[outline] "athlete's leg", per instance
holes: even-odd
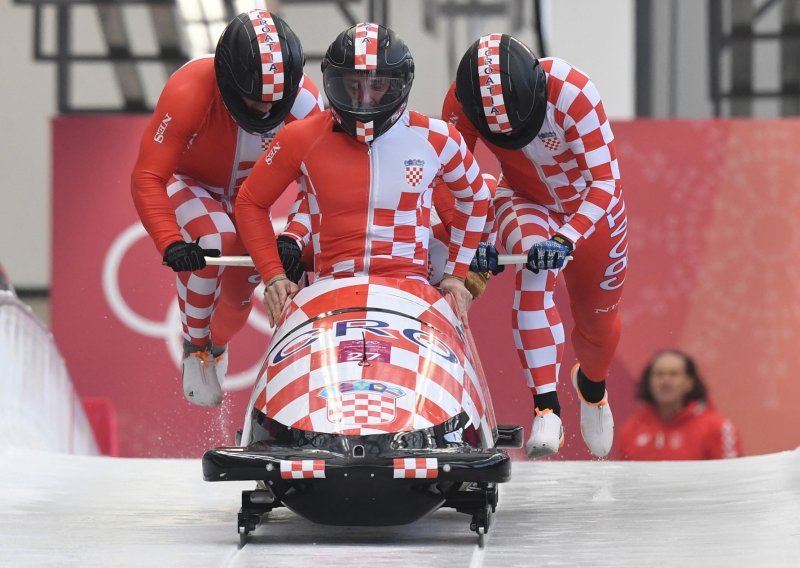
[[[211,320],[211,336],[214,346],[226,346],[230,340],[246,323],[252,307],[251,298],[254,290],[260,282],[260,277],[255,269],[248,267],[227,267],[221,278],[221,289],[218,301]],[[239,252],[233,254],[244,254],[244,248]]]
[[[207,190],[188,177],[172,177],[167,188],[170,199],[175,209],[176,219],[186,242],[199,240],[202,247],[220,249],[222,255],[235,254],[238,240],[233,223],[220,202],[213,198]],[[185,340],[190,343],[199,347],[207,346],[210,341],[210,324],[213,311],[220,293],[220,281],[226,267],[209,265],[200,271],[178,273],[176,284]]]
[[[559,369],[563,352],[564,334],[560,316],[553,299],[558,270],[546,270],[535,274],[523,266],[517,266],[512,318],[512,328],[516,346],[529,388],[537,395],[555,391]],[[499,187],[496,202],[498,224],[497,237],[509,254],[525,254],[535,242],[548,239],[560,225],[550,210]]]
[[[571,379],[579,394],[581,402],[581,431],[585,442],[594,455],[604,458],[610,450],[613,442],[614,424],[606,390],[606,379],[620,338],[621,324],[619,307],[627,268],[627,225],[624,203],[620,201],[613,206],[610,212],[596,224],[594,233],[578,246],[573,254],[574,259],[565,267],[564,272],[575,326],[571,337],[579,363],[571,372]]]
[[[606,379],[620,336],[621,327],[620,314],[620,304],[627,267],[627,224],[624,202],[620,201],[612,208],[611,212],[597,223],[595,232],[574,251],[573,258],[564,269],[564,276],[575,326],[570,337],[582,371],[591,381],[601,381]]]
[[[528,385],[534,397],[535,415],[526,449],[529,457],[540,457],[556,453],[564,440],[556,387],[558,375],[563,354],[564,340],[563,326],[553,298],[558,271],[549,269],[535,274],[523,266],[518,266],[516,272],[516,282],[512,316],[512,330],[518,354]],[[498,224],[497,235],[507,252],[513,254],[526,254],[534,243],[549,238],[560,224],[555,215],[544,207],[534,204],[506,189],[499,188],[495,202]]]

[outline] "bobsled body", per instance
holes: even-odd
[[[314,522],[345,525],[385,525],[409,523],[444,505],[471,513],[496,506],[496,484],[510,478],[510,462],[507,454],[496,448],[498,435],[521,438],[521,432],[498,432],[485,379],[470,335],[454,311],[449,300],[428,284],[411,280],[359,277],[323,280],[301,290],[282,315],[253,391],[239,446],[209,450],[202,459],[206,481],[256,480],[270,507],[282,504]]]

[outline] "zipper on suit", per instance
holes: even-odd
[[[368,143],[369,171],[369,193],[366,230],[365,235],[366,240],[365,247],[365,252],[363,269],[364,275],[369,275],[369,271],[371,252],[371,243],[372,245],[371,233],[374,217],[374,191],[374,180],[377,168],[374,159],[374,153],[373,143]]]

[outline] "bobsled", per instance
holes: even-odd
[[[283,506],[312,522],[334,525],[396,525],[410,523],[444,506],[471,515],[470,528],[480,535],[487,534],[498,502],[498,485],[510,480],[511,462],[503,447],[522,447],[523,432],[519,426],[497,426],[486,380],[468,327],[460,320],[449,297],[427,283],[406,279],[358,277],[320,280],[300,290],[288,304],[279,319],[248,404],[244,426],[237,436],[237,446],[214,448],[205,453],[202,460],[205,481],[254,480],[255,489],[243,491],[238,523],[241,545],[272,509]]]

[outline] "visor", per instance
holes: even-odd
[[[410,90],[412,78],[398,70],[394,71],[341,69],[333,66],[328,66],[325,70],[323,76],[325,91],[331,105],[336,109],[363,115],[382,112],[386,110],[395,108],[407,97]]]

